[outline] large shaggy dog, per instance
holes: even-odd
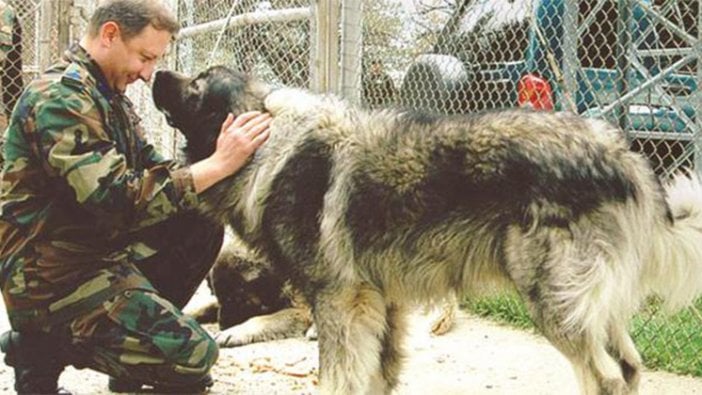
[[[702,189],[695,179],[680,177],[666,189],[661,186],[645,158],[629,150],[620,132],[606,123],[567,114],[509,111],[468,116],[443,117],[392,111],[367,113],[336,99],[292,89],[272,90],[261,82],[225,68],[215,66],[192,79],[169,71],[156,74],[153,89],[155,104],[187,138],[186,154],[195,162],[213,152],[220,125],[228,111],[265,110],[274,114],[271,137],[244,169],[202,193],[202,212],[233,226],[247,242],[265,252],[277,270],[286,273],[311,303],[319,334],[321,393],[387,393],[397,384],[402,362],[401,346],[406,329],[405,318],[409,303],[437,301],[454,291],[464,295],[493,280],[511,285],[522,295],[538,328],[572,362],[585,393],[631,393],[637,389],[642,361],[627,331],[629,318],[649,294],[659,294],[673,309],[690,303],[702,290]]]

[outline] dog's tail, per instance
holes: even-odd
[[[678,175],[670,183],[665,186],[666,198],[673,220],[652,230],[651,234],[653,258],[645,274],[647,282],[653,291],[664,299],[666,310],[673,311],[686,306],[691,303],[702,294],[702,185],[698,177],[694,175]]]

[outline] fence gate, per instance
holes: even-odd
[[[579,24],[575,34],[583,39],[578,42],[581,80],[588,84],[597,78],[589,78],[587,66],[594,67],[609,66],[609,54],[613,54],[618,79],[614,81],[615,93],[611,98],[595,96],[596,100],[594,114],[616,120],[622,128],[628,131],[634,149],[643,151],[650,157],[657,170],[664,175],[669,175],[681,167],[689,168],[694,166],[699,170],[702,159],[699,142],[700,136],[700,124],[695,114],[702,109],[697,89],[700,80],[698,72],[698,59],[700,55],[699,36],[699,2],[682,0],[672,1],[656,1],[632,0],[610,5],[605,1],[591,2],[590,8],[581,6],[576,10],[588,16],[579,19]],[[598,42],[586,43],[582,41],[597,33],[608,42],[617,43],[602,48]],[[602,55],[602,62],[586,64],[587,59],[597,59],[587,55],[592,52]],[[593,85],[592,91],[602,91]],[[603,20],[607,21],[607,26],[603,28]],[[610,33],[607,29],[613,29],[615,33]]]

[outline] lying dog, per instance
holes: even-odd
[[[270,264],[248,248],[236,237],[227,237],[220,253],[208,277],[208,284],[217,300],[187,313],[202,323],[217,322],[222,330],[214,338],[221,347],[231,347],[272,340],[304,336],[313,323],[309,306],[300,295],[281,275],[274,271]]]
[[[153,89],[155,104],[187,138],[186,155],[194,162],[212,154],[221,123],[229,111],[236,115],[249,110],[269,111],[274,116],[270,138],[244,169],[202,193],[202,212],[234,227],[247,243],[265,252],[276,269],[290,278],[312,306],[319,337],[319,373],[321,393],[388,393],[397,385],[402,361],[402,344],[406,331],[406,314],[411,303],[437,301],[454,291],[465,295],[493,280],[513,286],[524,300],[538,329],[572,362],[584,393],[635,393],[640,377],[641,359],[627,331],[629,319],[649,294],[659,294],[672,309],[688,305],[702,290],[702,188],[697,180],[681,176],[664,190],[644,157],[629,150],[621,132],[606,123],[567,114],[541,113],[519,110],[463,116],[436,116],[404,111],[365,112],[336,99],[293,89],[273,90],[262,82],[222,67],[213,67],[192,79],[169,71],[156,74]]]
[[[216,300],[187,312],[201,323],[218,323],[221,331],[214,337],[220,347],[232,347],[273,340],[305,336],[310,339],[316,338],[316,330],[313,325],[310,307],[300,293],[294,287],[272,268],[270,263],[253,252],[236,236],[227,237],[220,253],[208,276],[208,284]],[[452,328],[458,308],[458,302],[453,296],[441,306],[440,313],[431,326],[431,332],[435,335],[444,334]]]

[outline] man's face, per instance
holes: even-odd
[[[149,25],[137,35],[125,41],[120,34],[115,37],[109,50],[107,62],[101,66],[110,86],[117,91],[124,92],[127,86],[139,79],[149,81],[157,63],[163,56],[172,38],[171,34],[165,30],[158,30]]]

